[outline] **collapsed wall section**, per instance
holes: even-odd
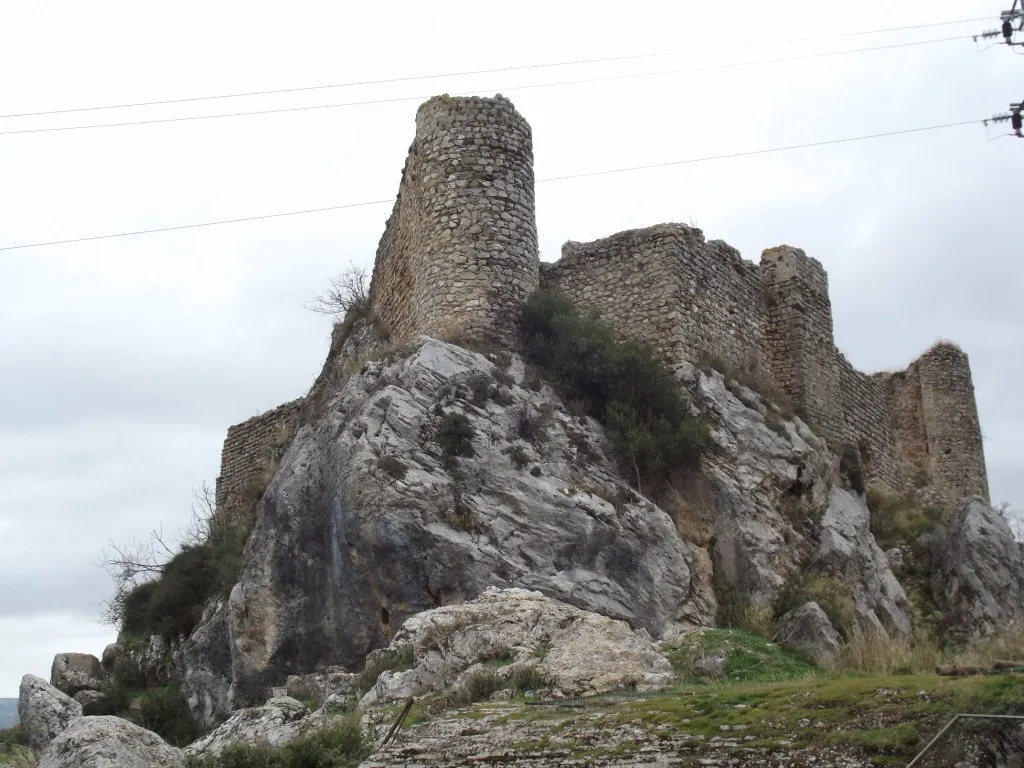
[[[787,245],[764,250],[761,261],[761,274],[769,308],[766,338],[766,350],[778,386],[792,398],[798,412],[830,442],[851,444],[859,449],[866,479],[894,489],[902,485],[895,444],[888,419],[888,389],[885,381],[857,371],[835,345],[832,311],[826,272],[820,262],[807,256],[802,250]]]
[[[733,366],[747,370],[764,368],[760,352],[766,310],[757,266],[742,259],[737,251],[721,241],[705,242],[702,231],[680,224],[663,224],[647,228],[627,231],[589,243],[567,242],[562,248],[562,258],[554,264],[541,264],[541,287],[561,290],[580,308],[597,310],[622,336],[647,341],[668,361],[720,358]]]
[[[372,308],[399,344],[421,333],[509,344],[514,336],[515,313],[538,284],[539,264],[535,212],[531,126],[517,113],[511,102],[499,95],[494,98],[437,96],[422,104],[417,113],[415,138],[404,169],[397,200],[378,248],[370,293]]]
[[[272,471],[294,433],[299,421],[304,399],[300,398],[229,428],[222,450],[220,474],[216,481],[216,514],[224,519],[243,513],[255,503],[269,479],[268,473]]]

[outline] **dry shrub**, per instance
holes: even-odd
[[[956,664],[965,665],[990,666],[995,660],[1024,661],[1024,621],[1016,621],[1005,626],[993,634],[970,643],[956,655],[954,660]]]
[[[922,631],[914,631],[909,639],[895,637],[876,631],[860,631],[844,642],[839,653],[829,666],[831,671],[839,673],[907,674],[930,671],[943,661],[943,653],[932,634]]]

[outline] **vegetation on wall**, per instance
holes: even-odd
[[[580,313],[566,296],[556,291],[536,291],[526,302],[520,318],[521,339],[525,356],[544,371],[565,398],[577,401],[581,410],[604,424],[616,455],[630,471],[638,486],[662,484],[670,471],[696,467],[710,443],[708,425],[689,415],[687,400],[671,371],[648,345],[637,342],[618,342],[613,337],[612,328],[595,313]]]

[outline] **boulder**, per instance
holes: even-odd
[[[529,589],[647,630],[656,637],[673,628],[700,626],[712,618],[715,607],[708,571],[698,549],[680,537],[666,512],[626,487],[607,454],[603,432],[597,422],[570,414],[548,387],[536,391],[518,386],[525,368],[517,358],[505,367],[457,346],[422,337],[405,354],[367,362],[354,372],[316,420],[299,428],[259,504],[245,567],[227,603],[232,662],[232,707],[261,703],[265,690],[288,677],[334,663],[357,670],[370,650],[382,646],[408,617],[455,600],[474,598],[490,585]],[[459,423],[468,436],[469,448],[444,441],[441,425]]]
[[[709,682],[720,678],[724,676],[727,659],[724,655],[713,653],[711,654],[703,654],[694,659],[690,666],[692,674],[701,679]]]
[[[494,675],[489,692],[513,687],[516,680],[529,680],[538,687],[550,688],[567,697],[599,693],[629,685],[647,689],[667,684],[673,678],[671,663],[657,651],[646,632],[632,630],[628,624],[551,600],[536,591],[489,588],[478,598],[470,602],[433,609],[407,619],[387,648],[370,655],[368,667],[386,655],[396,658],[407,652],[413,660],[411,668],[383,672],[361,702],[365,706],[466,686],[480,675]]]
[[[74,694],[73,698],[83,706],[83,713],[87,707],[103,700],[106,698],[106,694],[102,691],[82,689]]]
[[[102,691],[105,687],[107,675],[101,664],[100,660],[91,654],[77,653],[60,653],[55,655],[51,668],[50,684],[65,693],[72,696],[81,690]]]
[[[39,761],[37,768],[183,768],[184,762],[182,751],[167,744],[156,734],[121,718],[110,716],[88,716],[79,718],[51,742]]]
[[[893,573],[886,555],[877,544],[870,529],[870,514],[864,498],[847,489],[835,488],[830,492],[827,508],[822,519],[819,546],[809,570],[830,576],[849,588],[856,615],[862,628],[871,631],[883,630],[892,636],[907,637],[911,629],[909,605],[905,592]]]
[[[30,675],[24,675],[19,688],[18,710],[19,720],[29,746],[36,750],[42,750],[74,721],[82,716],[82,705],[41,678]]]
[[[816,602],[810,601],[784,614],[779,620],[775,639],[781,644],[805,653],[819,666],[825,667],[833,660],[840,650],[840,637],[822,608]]]
[[[109,643],[103,650],[101,658],[101,666],[108,674],[113,673],[118,661],[122,656],[124,652],[123,647],[117,643]]]
[[[278,747],[293,740],[309,727],[309,711],[301,702],[286,696],[273,698],[262,706],[243,709],[232,714],[229,719],[213,731],[185,748],[184,753],[186,757],[215,755],[226,747],[236,743],[251,744],[265,744],[272,747]]]
[[[945,615],[951,634],[961,639],[990,635],[1006,624],[1024,619],[1024,556],[1005,518],[979,497],[970,497],[959,503],[948,520],[931,535],[931,557],[932,565],[931,586],[934,599]]]

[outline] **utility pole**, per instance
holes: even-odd
[[[1005,44],[1013,53],[1016,46],[1024,49],[1024,0],[1013,0],[1013,4],[1009,10],[1001,12],[1000,17],[1001,25],[999,29],[986,31],[973,37],[974,41],[1003,37],[1001,44]],[[1022,131],[1022,100],[1015,103],[1010,103],[1008,113],[998,114],[983,122],[985,126],[1009,121],[1012,133],[1003,135],[1012,135],[1018,138],[1024,138]],[[1024,55],[1023,49],[1020,54]]]

